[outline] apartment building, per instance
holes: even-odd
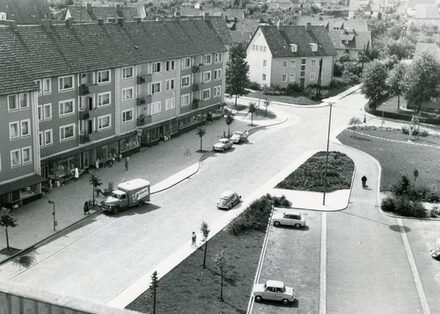
[[[226,49],[219,38],[203,19],[180,19],[161,21],[142,21],[139,17],[133,22],[126,22],[120,18],[109,22],[99,19],[97,23],[75,24],[69,18],[64,25],[54,25],[49,21],[43,21],[42,25],[21,27],[12,22],[0,27],[0,40],[6,49],[0,50],[0,64],[4,70],[0,75],[0,123],[1,129],[0,202],[7,205],[26,200],[18,191],[29,189],[28,182],[17,182],[15,178],[34,176],[36,197],[41,193],[40,183],[46,179],[53,185],[61,184],[72,175],[72,170],[77,167],[82,174],[90,168],[101,167],[116,157],[129,155],[140,150],[141,146],[148,146],[176,135],[204,122],[208,114],[222,104],[225,86]]]
[[[313,84],[319,84],[322,86],[328,86],[331,82],[333,78],[334,58],[336,55],[336,51],[329,36],[328,32],[324,26],[313,26],[308,24],[305,26],[260,26],[254,34],[247,48],[247,61],[249,65],[249,79],[254,82],[258,83],[262,86],[278,86],[285,88],[290,84],[296,84],[303,88]]]

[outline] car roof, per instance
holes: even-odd
[[[240,134],[240,135],[244,133],[241,131],[235,131],[234,134]]]
[[[220,138],[219,141],[229,141],[229,139],[227,138]]]
[[[272,280],[267,280],[266,282],[266,286],[268,286],[278,288],[282,288],[284,287],[284,283],[280,281]]]
[[[295,210],[287,208],[281,208],[277,207],[279,208],[274,208],[276,212],[277,211],[280,212],[284,214],[293,215],[301,215],[301,213]]]
[[[230,191],[226,191],[222,193],[221,198],[228,197],[234,194],[236,192]]]

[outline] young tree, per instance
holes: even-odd
[[[96,188],[102,185],[102,183],[99,177],[93,173],[92,173],[89,179],[89,183],[92,185],[93,189],[93,196],[92,194],[93,205],[95,205],[95,192]]]
[[[388,86],[388,90],[389,90],[391,94],[397,96],[397,110],[401,109],[400,108],[400,97],[403,93],[405,90],[405,85],[403,82],[405,75],[408,70],[408,68],[405,63],[400,62],[394,66],[389,75],[386,82]]]
[[[349,122],[349,125],[353,127],[353,129],[357,129],[355,128],[359,125],[363,123],[360,121],[361,120],[355,117],[352,117]]]
[[[224,301],[223,296],[223,287],[224,275],[227,269],[227,261],[226,254],[224,250],[219,251],[221,252],[216,253],[214,257],[213,256],[213,261],[215,264],[220,273],[221,280],[220,291],[220,301],[222,302]]]
[[[196,135],[199,136],[200,140],[200,151],[204,150],[202,148],[202,138],[206,133],[206,129],[202,127],[198,127],[196,130]]]
[[[5,228],[6,239],[7,247],[7,251],[11,250],[10,249],[9,240],[8,227],[12,227],[13,228],[17,226],[17,219],[9,213],[9,210],[5,208],[2,208],[0,219],[0,226],[6,227]]]
[[[234,120],[234,116],[230,113],[229,113],[225,115],[224,120],[225,118],[225,123],[227,124],[228,128],[228,137],[230,137],[230,126],[233,122]]]
[[[251,115],[251,126],[253,126],[253,121],[254,115],[257,109],[256,103],[254,102],[250,102],[249,104],[248,111]]]
[[[414,182],[415,184],[417,177],[418,179],[419,173],[418,169],[414,169],[413,172]]]
[[[153,297],[153,309],[152,313],[155,314],[156,312],[156,299],[158,284],[159,279],[158,281],[157,271],[154,271],[151,277],[151,282],[149,288]]]
[[[235,106],[237,106],[237,100],[239,96],[243,96],[247,93],[245,88],[249,82],[248,74],[249,70],[249,66],[245,60],[246,56],[246,49],[241,45],[236,45],[231,47],[230,52],[230,58],[228,62],[226,73],[226,92],[231,95],[235,95]]]
[[[405,90],[404,95],[408,102],[417,106],[417,113],[420,112],[422,103],[428,101],[431,97],[435,97],[439,95],[437,87],[440,80],[440,62],[432,55],[426,52],[418,58],[414,60],[406,74],[404,80]]]
[[[270,100],[269,99],[265,99],[264,102],[265,110],[266,115],[267,113],[268,107],[270,104]]]
[[[377,101],[383,96],[386,91],[386,87],[387,69],[385,65],[379,61],[375,60],[366,65],[363,71],[362,75],[362,79],[363,83],[361,89],[362,92],[369,98],[372,105],[376,106]]]
[[[200,230],[202,232],[204,244],[204,251],[203,264],[203,268],[206,268],[206,261],[207,251],[208,241],[207,241],[210,231],[208,224],[204,221],[203,221],[201,225]]]

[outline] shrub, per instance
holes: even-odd
[[[421,130],[420,132],[417,130],[413,130],[413,135],[416,136],[418,135],[423,137],[427,137],[429,134],[429,132],[425,130]],[[409,130],[408,127],[404,126],[400,129],[402,129],[402,133],[405,134],[409,134]]]
[[[394,212],[395,210],[395,203],[393,198],[389,196],[388,196],[382,200],[381,205],[381,209],[386,212]]]
[[[289,83],[286,90],[288,95],[294,94],[294,93],[298,92],[302,92],[303,91],[303,87],[302,89],[299,84],[295,83]]]
[[[258,83],[253,81],[249,81],[247,88],[254,90],[258,90],[261,91],[262,89],[261,85]]]
[[[409,197],[401,195],[402,196],[396,196],[395,199],[395,210],[394,212],[398,214],[403,216],[416,217],[421,218],[426,217],[426,211],[422,204],[418,201],[414,201],[409,198]]]
[[[390,187],[391,192],[396,196],[407,195],[410,193],[411,189],[411,184],[409,179],[406,175],[402,175],[398,182]]]

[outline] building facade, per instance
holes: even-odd
[[[315,84],[319,84],[322,86],[328,86],[331,82],[333,77],[334,59],[336,52],[324,26],[308,26],[260,26],[255,33],[247,48],[247,61],[249,65],[249,79],[263,86],[277,86],[285,88],[290,84],[295,84],[303,88]]]
[[[139,151],[142,146],[149,146],[176,135],[204,122],[211,111],[222,105],[225,86],[226,49],[219,38],[203,19],[192,19],[160,21],[137,21],[129,23],[119,19],[112,23],[73,24],[69,19],[65,25],[52,25],[49,21],[37,26],[20,27],[13,24],[0,27],[0,36],[12,49],[17,60],[31,54],[31,61],[24,63],[17,62],[6,75],[12,76],[14,71],[25,72],[26,76],[17,81],[17,87],[10,87],[0,83],[0,105],[5,114],[0,114],[2,132],[0,136],[2,147],[0,166],[0,202],[6,206],[26,200],[16,192],[21,189],[28,189],[27,182],[16,183],[13,178],[38,174],[35,195],[42,193],[38,183],[47,180],[43,187],[49,189],[71,179],[76,167],[81,175],[89,169],[109,165],[116,159]],[[0,62],[7,62],[6,52],[0,51]],[[32,40],[16,43],[17,35]],[[23,94],[21,84],[26,84],[30,90]]]

